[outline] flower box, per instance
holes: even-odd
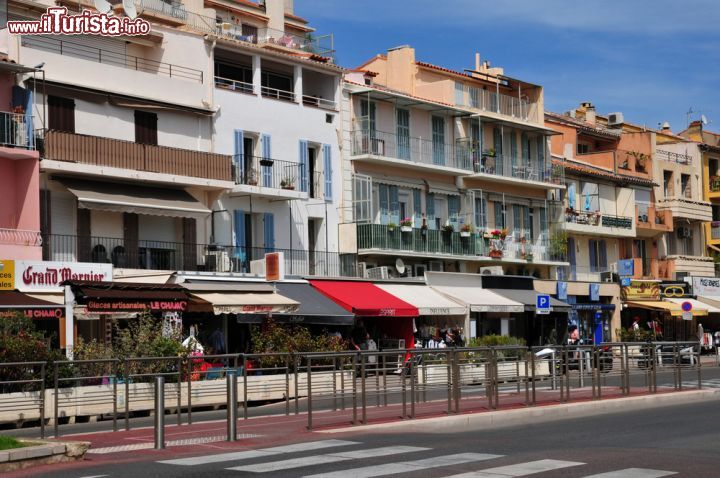
[[[460,236],[465,238],[470,237],[471,233],[466,231],[461,231],[460,234]]]
[[[490,250],[489,255],[491,258],[495,259],[499,259],[503,257],[503,251],[499,250]]]
[[[261,159],[259,162],[261,166],[265,166],[268,167],[273,166],[274,160],[270,159]]]
[[[401,226],[400,228],[401,232],[406,232],[404,233],[412,232],[413,228],[410,226]]]

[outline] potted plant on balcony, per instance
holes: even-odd
[[[394,232],[397,226],[398,225],[393,222],[389,222],[387,225],[388,232]]]
[[[526,252],[523,258],[528,262],[533,262],[534,257],[533,252]]]
[[[442,231],[448,235],[454,232],[454,227],[452,224],[448,223],[442,227]]]
[[[488,149],[487,149],[482,152],[482,156],[487,157],[494,157],[496,156],[496,152],[494,148],[490,148]]]
[[[253,168],[249,168],[246,172],[246,184],[254,186],[256,186],[258,183],[256,170]]]
[[[551,237],[550,242],[550,253],[552,257],[556,259],[560,258],[564,258],[567,256],[568,248],[568,237],[566,232],[560,231]]]
[[[460,232],[460,236],[463,237],[470,237],[470,236],[474,231],[473,225],[469,223],[468,223],[461,225]]]
[[[400,226],[401,232],[412,232],[412,230],[413,222],[411,218],[405,218],[400,221]]]
[[[261,158],[259,162],[261,166],[271,167],[274,163],[274,160],[269,158]]]
[[[288,178],[283,178],[281,181],[281,188],[283,189],[290,190],[294,190],[295,188],[294,184],[295,182],[295,178],[293,177],[286,177]]]

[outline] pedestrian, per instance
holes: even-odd
[[[701,344],[702,344],[704,337],[704,329],[701,323],[698,324],[697,335],[698,339]]]
[[[639,316],[635,316],[633,320],[632,328],[635,333],[637,333],[640,329],[640,324],[639,326],[640,318]]]

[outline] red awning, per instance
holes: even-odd
[[[59,308],[58,304],[33,297],[15,290],[9,290],[0,292],[0,308]]]
[[[344,308],[358,316],[373,317],[387,316],[402,317],[415,317],[419,315],[418,309],[414,306],[381,289],[370,282],[350,281],[334,281],[310,280],[312,286]]]

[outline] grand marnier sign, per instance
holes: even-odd
[[[0,283],[0,290],[40,291],[53,292],[61,289],[60,284],[66,280],[85,281],[112,281],[113,275],[113,264],[62,262],[11,260],[0,260],[0,272],[2,279]]]

